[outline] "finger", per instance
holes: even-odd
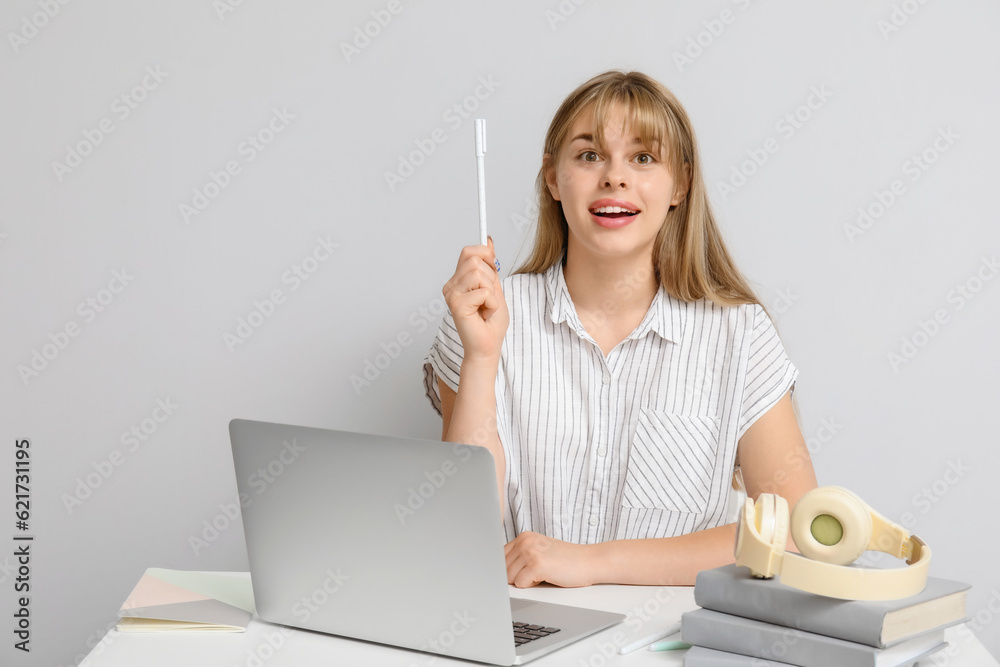
[[[499,260],[496,258],[496,254],[495,247],[493,241],[492,236],[488,236],[488,247],[491,252],[492,256],[492,260],[491,264],[499,274],[500,266]]]
[[[507,575],[508,583],[515,586],[524,569],[525,563],[523,559],[519,557],[517,557],[507,563]]]
[[[516,588],[527,588],[535,586],[544,580],[535,577],[536,573],[526,565],[523,561],[519,561],[516,566],[518,571],[511,577],[509,574],[509,580]]]
[[[467,289],[472,289],[497,283],[499,279],[491,260],[479,255],[469,257],[457,268],[452,280],[457,284]]]
[[[488,289],[494,293],[499,282],[497,274],[478,258],[472,258],[468,263],[460,267],[456,273],[445,285],[442,291],[447,299],[451,293],[457,295],[479,289]]]
[[[476,245],[478,246],[467,246],[462,249],[456,271],[464,264],[468,263],[470,259],[477,257],[490,267],[494,267],[495,254],[493,248],[490,246]]]
[[[505,544],[504,550],[505,554],[505,561],[508,567],[520,557],[523,552],[522,544],[523,540],[521,538],[524,533],[521,533],[512,540]]]
[[[499,263],[496,257],[495,249],[490,236],[487,245],[467,246],[463,248],[459,262],[460,266],[464,262],[473,257],[480,257],[484,263],[492,269],[499,271],[498,267]]]
[[[512,542],[505,546],[505,565],[507,568],[509,573],[512,566],[520,557],[520,551],[513,542]]]
[[[498,301],[493,291],[487,288],[481,288],[473,291],[455,293],[450,299],[446,299],[450,309],[455,317],[469,316],[478,313],[487,321],[498,309]]]

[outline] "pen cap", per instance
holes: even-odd
[[[476,157],[480,157],[484,156],[486,149],[485,119],[475,119],[475,133],[476,153]]]

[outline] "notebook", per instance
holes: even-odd
[[[499,665],[522,664],[625,620],[622,614],[509,597],[504,554],[504,537],[492,454],[484,448],[436,441],[358,433],[235,419],[229,425],[253,590],[258,616],[266,621],[421,651]]]
[[[251,618],[253,606],[250,580],[233,573],[181,571],[161,568],[148,568],[119,610],[118,632],[244,632]]]

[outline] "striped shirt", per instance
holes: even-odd
[[[730,523],[738,507],[730,491],[738,442],[743,433],[793,387],[797,375],[767,314],[759,305],[721,306],[705,299],[687,303],[673,298],[661,287],[640,325],[605,356],[579,319],[564,280],[561,261],[543,273],[511,275],[501,282],[511,318],[503,344],[496,385],[498,435],[506,458],[505,530],[507,541],[528,530],[573,543],[596,543],[615,539],[675,536]],[[450,313],[446,314],[423,367],[426,393],[438,413],[441,409],[437,378],[457,392],[463,348]]]

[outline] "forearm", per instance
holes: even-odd
[[[698,572],[733,562],[736,524],[730,524],[675,537],[619,540],[590,545],[593,583],[645,585],[693,585]]]
[[[499,438],[497,426],[495,385],[497,370],[497,362],[486,361],[481,363],[466,360],[461,367],[459,385],[449,425],[444,440],[454,442],[480,446],[487,448],[493,456],[497,477],[497,481],[502,517],[504,502],[505,458]]]

